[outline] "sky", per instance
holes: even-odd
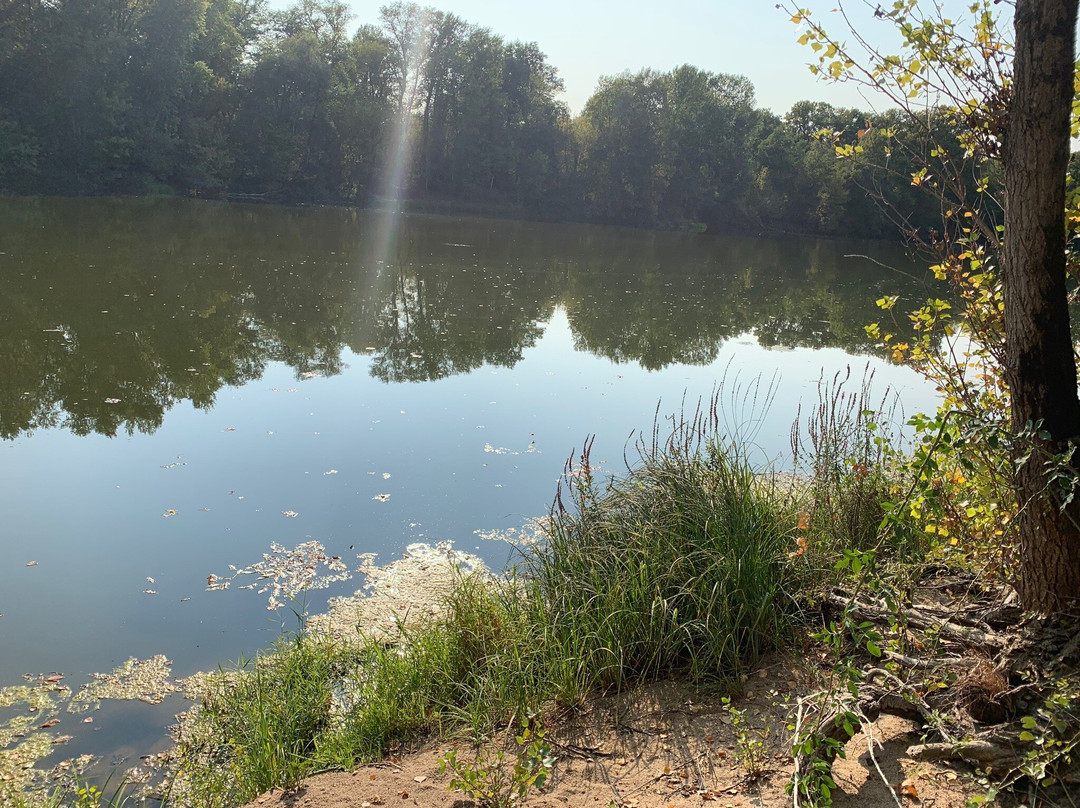
[[[809,73],[810,50],[796,43],[798,31],[788,14],[776,8],[775,0],[519,0],[417,0],[421,5],[432,6],[489,29],[507,40],[536,41],[565,82],[566,91],[562,98],[574,114],[579,113],[602,76],[649,67],[663,71],[688,63],[711,72],[743,74],[755,84],[758,106],[782,115],[797,101],[811,99],[870,110],[884,108],[884,104],[850,83],[842,85],[822,83]],[[353,25],[379,22],[378,9],[388,0],[345,0],[354,13]],[[862,0],[849,0],[853,20],[861,31],[885,31],[887,26],[874,20]],[[830,13],[835,3],[804,0],[802,4],[818,8],[817,17],[831,31],[840,31],[843,23]],[[291,0],[270,0],[270,8],[286,8]]]

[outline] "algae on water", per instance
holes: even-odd
[[[260,595],[269,592],[268,609],[273,610],[282,607],[286,600],[295,599],[302,591],[325,588],[334,582],[348,580],[352,575],[343,561],[337,556],[328,556],[323,545],[315,540],[298,544],[293,550],[276,543],[271,543],[271,552],[264,554],[262,560],[241,568],[229,565],[233,575],[225,576],[209,575],[207,581],[209,590],[227,589],[239,576],[253,575],[257,577],[256,581],[238,588],[255,589]]]
[[[423,543],[411,544],[401,558],[381,567],[375,564],[373,554],[361,554],[359,573],[365,577],[364,586],[350,597],[330,598],[327,613],[310,617],[307,630],[313,634],[322,634],[344,642],[361,644],[372,639],[382,642],[395,642],[400,638],[401,626],[407,621],[431,619],[441,615],[444,603],[461,575],[487,570],[483,562],[478,556],[454,549],[451,542],[443,542],[433,546]]]
[[[69,712],[81,712],[98,706],[100,701],[108,699],[127,700],[139,700],[151,704],[159,704],[167,694],[174,692],[179,688],[169,679],[171,663],[164,655],[157,655],[145,660],[129,659],[111,672],[92,674],[92,681],[83,686],[72,698],[68,708]]]

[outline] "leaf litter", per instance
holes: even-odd
[[[229,565],[233,574],[228,576],[207,575],[207,586],[208,590],[221,590],[229,588],[230,584],[241,576],[252,575],[258,577],[255,582],[237,588],[256,589],[259,594],[269,593],[268,609],[273,610],[283,606],[286,600],[292,600],[303,591],[326,588],[332,583],[350,579],[352,575],[347,566],[338,556],[328,556],[323,545],[316,541],[307,541],[289,549],[277,543],[271,543],[271,552],[263,554],[262,560],[242,568]]]
[[[142,661],[132,658],[110,673],[92,674],[91,681],[72,697],[70,688],[61,684],[64,674],[55,673],[37,676],[24,676],[30,684],[0,688],[0,708],[16,713],[0,723],[0,808],[16,808],[36,804],[31,795],[47,795],[59,784],[69,784],[82,777],[95,758],[89,754],[62,761],[50,770],[38,769],[35,764],[52,754],[56,747],[73,740],[73,735],[48,732],[62,722],[58,715],[64,706],[69,713],[78,713],[97,707],[103,699],[136,699],[157,705],[178,687],[168,679],[170,662],[162,655]],[[86,717],[81,723],[91,723],[93,719]]]
[[[351,596],[330,598],[326,614],[311,616],[307,629],[313,634],[324,634],[341,641],[362,644],[370,639],[393,642],[399,640],[406,617],[410,620],[433,618],[442,614],[447,597],[461,575],[487,571],[484,562],[477,556],[454,549],[452,542],[441,542],[434,545],[423,543],[410,544],[402,557],[382,566],[375,565],[375,554],[361,554],[359,572],[364,578],[364,585]]]
[[[102,700],[110,699],[121,700],[137,700],[152,704],[159,704],[168,693],[176,692],[178,688],[169,678],[172,663],[163,655],[156,655],[143,661],[132,657],[109,673],[91,674],[91,682],[84,685],[72,698],[67,711],[75,713],[97,708]]]

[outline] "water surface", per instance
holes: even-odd
[[[886,293],[918,300],[930,293],[919,267],[891,247],[805,240],[713,237],[582,226],[416,216],[390,223],[381,215],[342,209],[289,209],[183,200],[0,200],[0,549],[0,685],[16,682],[22,673],[64,672],[73,685],[132,656],[166,654],[180,676],[249,653],[271,641],[291,615],[267,611],[265,598],[246,591],[207,592],[206,577],[257,560],[271,545],[317,540],[343,559],[374,551],[389,560],[414,541],[450,540],[500,566],[510,557],[504,545],[479,540],[474,531],[505,530],[546,512],[564,461],[592,432],[598,436],[594,454],[617,471],[632,433],[650,429],[654,416],[709,394],[722,377],[728,391],[775,388],[769,409],[729,393],[721,398],[727,425],[753,441],[760,459],[783,459],[798,403],[816,401],[819,380],[851,366],[857,376],[869,364],[879,387],[893,386],[908,413],[933,407],[933,391],[910,372],[875,359],[862,326],[882,318],[873,301]],[[127,709],[114,708],[115,720],[93,724],[105,749],[140,735]],[[343,583],[311,595],[312,608],[356,586]]]

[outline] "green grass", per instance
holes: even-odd
[[[240,662],[236,668],[240,675],[221,675],[212,679],[203,697],[188,737],[181,741],[184,780],[201,805],[230,805],[243,803],[274,786],[292,788],[317,765],[316,742],[328,725],[333,682],[349,662],[326,643],[301,635],[285,635],[273,647],[249,662]]]
[[[687,451],[681,441],[671,441],[663,450],[645,452],[636,468],[603,488],[594,480],[586,450],[568,488],[574,508],[561,507],[553,515],[547,543],[527,558],[524,572],[537,588],[547,634],[544,639],[562,669],[573,669],[571,696],[638,680],[682,673],[696,679],[735,677],[772,648],[784,632],[786,600],[782,557],[790,542],[791,525],[774,493],[739,455],[709,439],[700,450]]]
[[[638,447],[637,464],[618,479],[597,480],[587,450],[568,470],[541,542],[526,550],[515,573],[503,578],[480,573],[460,577],[441,617],[405,624],[399,644],[344,646],[302,632],[286,636],[255,660],[215,677],[179,740],[177,793],[198,806],[239,804],[274,786],[289,788],[314,771],[352,767],[433,737],[466,736],[478,743],[501,728],[533,724],[547,703],[578,705],[592,694],[650,679],[678,676],[701,682],[732,681],[794,633],[799,587],[822,586],[817,567],[847,544],[873,542],[886,480],[878,466],[868,473],[864,421],[854,444],[844,417],[819,427],[816,439],[833,453],[799,484],[781,484],[749,463],[738,446],[720,438],[714,406],[708,416],[676,421],[668,440]]]

